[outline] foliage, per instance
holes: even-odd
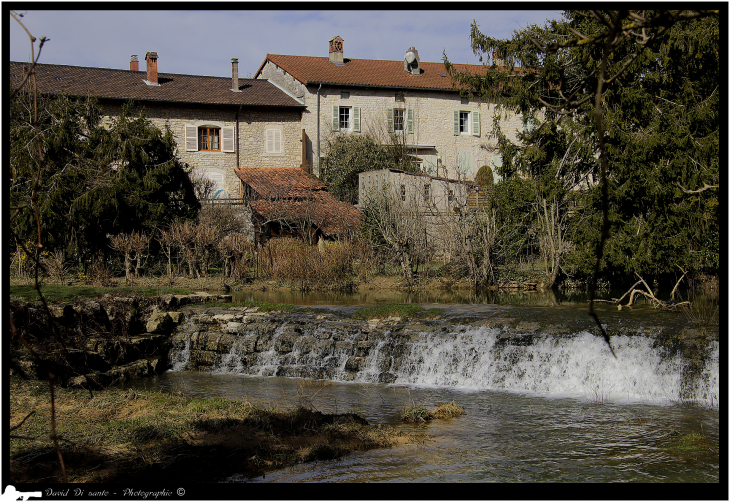
[[[427,310],[416,304],[387,304],[382,306],[372,307],[363,307],[358,310],[351,316],[356,319],[384,319],[390,317],[397,317],[406,320],[417,317],[421,318],[426,317],[432,317],[443,313],[443,309],[435,308]]]
[[[428,421],[430,418],[428,410],[420,406],[412,406],[405,409],[402,414],[402,421],[409,423],[420,423]]]
[[[142,115],[133,116],[131,104],[124,106],[122,114],[105,125],[101,124],[101,110],[94,100],[39,96],[39,124],[41,131],[43,166],[39,182],[38,206],[44,245],[47,249],[65,251],[67,258],[77,263],[89,264],[98,253],[106,254],[109,244],[107,235],[145,231],[149,235],[155,227],[164,226],[176,218],[194,218],[199,208],[188,174],[188,168],[176,157],[174,140],[170,130],[161,131]],[[32,187],[39,160],[37,152],[30,145],[35,135],[32,116],[32,98],[26,91],[20,91],[11,98],[9,107],[11,184],[10,201],[13,206],[25,206],[25,210],[13,221],[13,232],[22,240],[33,233],[35,223],[31,208]]]
[[[496,122],[493,134],[503,161],[498,173],[506,179],[522,176],[534,181],[531,201],[540,206],[553,200],[554,208],[545,212],[555,214],[564,235],[574,246],[564,246],[564,261],[558,265],[583,276],[592,275],[597,256],[605,273],[662,275],[675,271],[675,265],[694,271],[716,272],[719,265],[719,129],[720,89],[719,20],[716,13],[701,11],[565,11],[563,19],[517,31],[510,40],[498,40],[482,34],[475,23],[471,30],[472,50],[490,65],[485,75],[462,73],[446,62],[455,83],[481,98],[521,115],[526,127],[518,145],[507,140]],[[494,65],[493,51],[506,60],[506,70]],[[522,208],[522,215],[538,214],[526,204]],[[581,198],[572,195],[584,190]]]
[[[399,169],[411,171],[415,170],[415,165],[406,158],[400,158],[393,153],[396,149],[378,142],[369,135],[352,135],[338,134],[329,143],[323,164],[322,179],[328,186],[328,190],[339,200],[353,204],[358,204],[358,174],[367,171],[385,169]]]
[[[42,292],[49,302],[72,302],[77,299],[83,297],[96,298],[108,294],[115,296],[124,296],[129,295],[149,297],[157,296],[167,294],[173,294],[180,295],[193,293],[192,290],[182,288],[162,287],[131,287],[127,286],[109,287],[75,286],[45,285]],[[9,286],[9,293],[10,297],[16,297],[26,301],[36,301],[39,299],[36,291],[33,286],[17,285],[19,286]]]

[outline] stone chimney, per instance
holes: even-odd
[[[147,79],[146,83],[149,85],[159,85],[158,81],[158,77],[157,62],[158,56],[156,52],[146,52],[146,65]]]
[[[131,57],[130,66],[130,70],[133,71],[139,71],[139,67],[138,56],[136,55],[132,55]]]
[[[499,51],[495,49],[493,52],[493,61],[494,65],[499,66],[504,66],[505,62]]]
[[[343,39],[339,35],[329,40],[329,61],[334,64],[339,65],[344,65],[343,48]]]
[[[232,85],[231,90],[235,92],[240,92],[239,86],[238,73],[238,58],[231,58],[232,66]]]

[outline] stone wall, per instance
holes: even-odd
[[[271,80],[304,100],[307,110],[302,116],[302,125],[313,144],[307,153],[308,161],[313,162],[316,156],[317,124],[319,119],[321,156],[325,156],[327,142],[337,133],[332,131],[332,105],[361,108],[361,133],[350,132],[346,134],[369,134],[386,139],[387,108],[412,109],[414,114],[414,127],[412,133],[404,133],[406,144],[433,147],[419,150],[418,155],[432,155],[440,158],[437,175],[454,179],[460,178],[472,180],[481,165],[494,165],[497,144],[495,139],[489,138],[495,114],[498,113],[494,104],[477,100],[463,104],[459,92],[383,89],[370,89],[355,87],[323,87],[320,91],[320,114],[317,118],[317,86],[305,86],[271,62],[267,62],[258,77]],[[480,135],[466,134],[454,135],[454,110],[480,113]],[[517,141],[517,133],[523,130],[521,116],[508,113],[501,126],[503,131],[512,141]],[[471,157],[470,169],[459,169],[459,157]],[[342,99],[341,91],[349,92],[349,97]],[[396,99],[396,92],[402,93],[402,99]]]
[[[301,163],[301,146],[302,126],[300,120],[301,114],[300,110],[242,110],[238,115],[239,138],[238,145],[239,152],[210,152],[202,151],[188,152],[185,148],[185,125],[201,125],[207,124],[217,127],[236,126],[236,109],[225,109],[208,107],[180,106],[174,108],[166,105],[157,106],[145,104],[144,109],[150,121],[162,130],[169,124],[177,144],[177,151],[179,158],[200,173],[214,173],[224,177],[225,188],[231,198],[241,198],[241,185],[233,170],[238,166],[243,167],[299,167]],[[282,143],[280,155],[267,153],[265,147],[265,136],[268,129],[276,129],[280,131]],[[120,105],[104,104],[107,124],[110,116],[118,116],[121,109]]]

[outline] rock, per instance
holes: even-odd
[[[146,323],[146,332],[153,333],[170,334],[172,331],[175,325],[171,316],[166,312],[154,311]]]
[[[168,312],[168,314],[171,318],[174,323],[178,324],[182,323],[185,319],[185,315],[181,312],[173,311],[175,312]]]
[[[345,368],[346,371],[355,372],[359,372],[362,368],[364,366],[365,358],[361,357],[351,357],[346,361]]]

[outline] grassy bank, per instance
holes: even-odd
[[[233,474],[259,475],[267,471],[306,461],[335,458],[353,451],[387,447],[424,440],[423,436],[402,432],[385,425],[371,425],[354,414],[324,414],[304,408],[273,408],[256,406],[246,401],[222,399],[193,399],[182,395],[118,390],[108,390],[91,395],[85,391],[56,389],[56,425],[69,483],[131,483],[148,481],[178,483],[199,483],[220,481]],[[10,378],[10,439],[9,462],[10,481],[14,483],[49,483],[62,481],[59,463],[50,435],[51,408],[47,382],[37,381],[31,382]]]

